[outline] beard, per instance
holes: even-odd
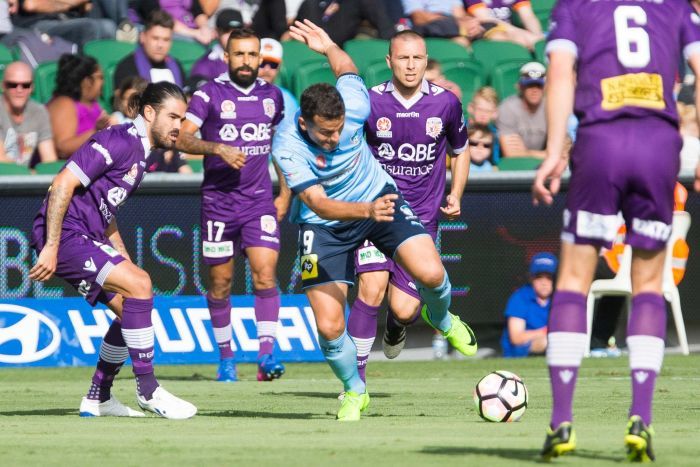
[[[246,88],[254,83],[258,76],[258,70],[245,65],[232,70],[229,70],[229,74],[231,81],[241,87]],[[239,73],[244,70],[250,72],[249,76],[244,76]]]
[[[156,121],[151,129],[151,133],[155,148],[170,149],[174,149],[176,143],[177,137],[179,134],[179,130],[175,129],[168,131],[162,128]],[[174,136],[175,140],[170,139]]]

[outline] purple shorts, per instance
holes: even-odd
[[[571,243],[610,247],[620,224],[620,212],[627,226],[626,243],[633,247],[648,250],[659,250],[664,248],[670,235],[674,200],[673,192],[680,164],[679,155],[682,144],[677,128],[660,119],[623,119],[579,128],[571,159],[572,174],[563,218],[564,222],[562,240]]]
[[[400,290],[417,299],[420,300],[420,296],[413,278],[400,266],[390,258],[386,258],[369,240],[365,240],[362,246],[355,251],[355,271],[357,275],[368,272],[379,271],[390,271],[390,278],[389,282]],[[437,221],[428,223],[424,223],[426,230],[431,236],[435,242],[437,235]]]
[[[276,220],[276,209],[271,201],[262,202],[253,209],[238,202],[230,195],[223,196],[206,193],[202,195],[201,212],[202,249],[204,262],[211,266],[225,263],[238,254],[243,253],[247,247],[264,247],[279,251],[280,245],[279,227]]]
[[[56,276],[62,278],[72,286],[93,306],[98,302],[107,304],[115,297],[115,293],[105,291],[102,287],[110,272],[115,266],[125,260],[106,240],[101,241],[93,240],[82,234],[70,232],[64,232],[60,241],[57,262]],[[41,251],[43,242],[38,242],[37,252]]]

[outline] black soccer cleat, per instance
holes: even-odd
[[[394,327],[387,326],[383,336],[382,348],[385,355],[388,359],[394,359],[400,354],[404,347],[406,342],[406,328],[403,326],[392,326]]]
[[[647,427],[639,416],[635,415],[630,417],[627,427],[627,432],[624,438],[625,445],[627,449],[627,457],[630,462],[650,462],[655,460],[655,456],[652,449],[652,438],[654,434],[654,429],[650,426]]]
[[[566,454],[575,450],[576,444],[576,437],[571,422],[562,422],[555,431],[548,427],[544,445],[540,454],[543,459],[547,461],[558,456]]]

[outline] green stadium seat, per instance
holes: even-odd
[[[4,71],[7,65],[16,60],[11,50],[4,45],[0,44],[0,73],[4,74]]]
[[[110,114],[113,110],[113,98],[114,92],[113,85],[114,75],[116,68],[117,64],[113,64],[108,67],[103,69],[105,80],[103,85],[102,94],[100,101],[102,107]]]
[[[56,78],[58,66],[58,62],[43,62],[34,71],[34,89],[32,97],[40,103],[45,104],[50,100],[56,84]]]
[[[522,64],[534,60],[528,49],[519,45],[508,42],[500,42],[484,40],[478,40],[473,45],[474,58],[484,66],[484,72],[486,76],[490,77],[493,70],[499,63],[520,61]]]
[[[9,175],[31,175],[30,170],[25,166],[18,165],[14,163],[10,162],[0,162],[0,176]]]
[[[522,60],[521,61],[507,62],[498,64],[492,71],[491,84],[497,93],[500,101],[512,95],[517,93],[517,89],[516,85],[519,78],[519,71],[523,64]]]
[[[310,85],[322,82],[328,83],[332,85],[336,84],[336,78],[328,63],[326,61],[316,64],[311,64],[298,71],[294,81],[294,93],[298,100],[300,98],[302,93]]]
[[[389,41],[378,39],[354,39],[347,41],[344,45],[344,49],[350,56],[360,72],[364,77],[366,68],[376,63],[383,62],[386,67],[386,62],[385,58],[388,53]]]
[[[302,67],[314,63],[326,63],[326,58],[322,55],[312,51],[304,44],[297,41],[287,41],[282,42],[283,48],[283,62],[280,71],[278,80],[280,85],[290,90],[294,89],[294,85],[295,77]]]
[[[184,72],[188,75],[195,62],[204,55],[206,51],[205,47],[195,42],[184,41],[178,40],[174,40],[170,51],[170,55],[178,60],[186,71]]]
[[[442,64],[448,61],[465,61],[470,59],[472,54],[468,49],[448,39],[432,38],[426,38],[426,44],[429,58],[435,59]]]
[[[390,80],[392,76],[392,70],[387,66],[386,61],[381,62],[375,62],[365,69],[364,76],[365,83],[368,87],[372,87],[383,82]]]
[[[197,159],[187,159],[187,163],[194,173],[199,173],[203,172],[203,158],[199,158]]]
[[[548,32],[551,18],[551,12],[557,0],[532,0],[531,3],[535,14],[539,20],[541,24],[543,31]]]
[[[443,74],[448,80],[452,81],[460,87],[463,96],[462,101],[462,106],[465,113],[468,104],[475,91],[485,84],[482,74],[482,65],[474,61],[457,61],[455,62],[448,62],[442,65],[442,70]]]
[[[135,44],[106,39],[104,40],[96,40],[86,43],[83,48],[84,54],[94,57],[104,70],[119,63],[124,57],[134,52]]]
[[[530,157],[501,157],[501,158],[498,164],[499,171],[515,171],[536,170],[542,162],[542,159]]]
[[[546,64],[545,50],[546,46],[546,40],[542,40],[538,41],[535,45],[534,55],[536,60],[541,63]]]
[[[57,174],[62,168],[65,164],[65,161],[55,161],[53,162],[46,162],[37,164],[34,168],[37,174],[51,174],[49,175]]]

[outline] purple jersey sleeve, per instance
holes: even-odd
[[[113,159],[108,149],[105,147],[103,138],[98,137],[90,140],[89,144],[84,144],[71,156],[66,168],[77,176],[84,187],[88,186],[108,170],[113,163]]]
[[[201,128],[203,122],[207,119],[209,112],[209,103],[211,99],[209,95],[204,90],[200,89],[195,92],[190,100],[186,114],[186,119],[194,123]]]
[[[572,6],[572,2],[565,0],[559,0],[553,10],[551,18],[550,27],[546,49],[547,54],[553,51],[567,51],[571,53],[575,56],[578,56],[578,40],[574,18],[571,10]]]
[[[466,126],[461,104],[459,100],[453,94],[450,103],[450,116],[447,128],[446,135],[448,141],[452,149],[453,154],[457,155],[463,153],[467,145],[468,139]]]
[[[681,42],[685,59],[688,60],[693,55],[700,54],[700,16],[688,5],[681,24]]]

